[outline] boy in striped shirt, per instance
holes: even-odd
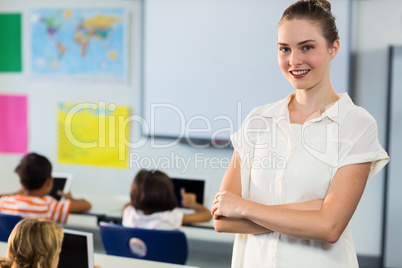
[[[48,195],[53,187],[53,179],[51,175],[52,169],[50,161],[43,156],[34,153],[30,153],[23,158],[15,170],[19,177],[23,188],[20,194],[0,197],[0,213],[7,214],[19,215],[23,217],[36,217],[47,218],[57,223],[66,224],[69,212],[76,213],[89,211],[91,207],[90,203],[84,199],[76,199],[72,198],[71,193],[63,194],[65,201],[58,201]]]

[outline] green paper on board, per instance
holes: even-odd
[[[0,14],[0,72],[21,72],[22,70],[21,40],[21,14],[6,14],[2,13],[4,14]]]

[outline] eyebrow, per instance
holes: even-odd
[[[302,41],[298,43],[297,44],[297,45],[301,45],[305,44],[309,42],[317,42],[315,40],[311,39],[303,41]],[[287,46],[289,45],[285,43],[278,43],[278,45],[282,45]]]

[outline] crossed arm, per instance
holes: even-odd
[[[222,232],[260,234],[274,231],[289,236],[296,238],[318,240],[333,243],[337,241],[351,218],[359,202],[365,188],[370,168],[370,163],[357,164],[341,167],[334,176],[324,200],[315,200],[306,202],[272,206],[265,205],[241,198],[240,158],[235,150],[230,164],[225,174],[220,190],[217,194],[211,210],[215,220],[215,231]]]

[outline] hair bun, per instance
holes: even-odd
[[[326,9],[330,12],[331,12],[331,5],[329,1],[325,0],[316,0],[318,4],[322,6],[322,7]]]

